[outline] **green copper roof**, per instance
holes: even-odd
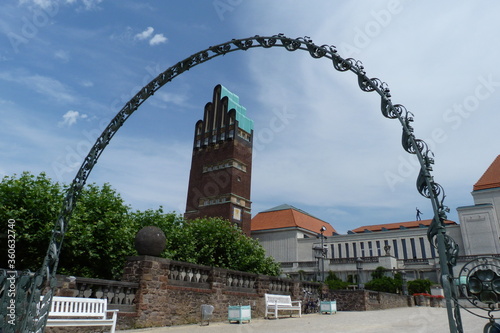
[[[246,108],[239,104],[239,97],[235,94],[231,92],[223,86],[221,86],[221,98],[228,96],[228,110],[235,109],[236,111],[236,119],[238,122],[240,128],[250,134],[253,129],[254,124],[253,121],[246,116]]]

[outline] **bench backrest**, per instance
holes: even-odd
[[[107,303],[107,299],[86,298],[68,297],[54,296],[52,301],[51,308],[49,312],[49,317],[99,317],[105,319],[106,317]]]
[[[265,300],[266,304],[288,305],[290,305],[292,304],[291,297],[288,295],[279,295],[269,294],[265,294]]]

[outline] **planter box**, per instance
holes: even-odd
[[[336,301],[321,301],[320,304],[320,312],[321,314],[325,313],[326,314],[330,314],[330,315],[337,312],[337,308]]]
[[[243,321],[247,321],[250,322],[251,318],[251,309],[250,305],[245,305],[247,306],[229,306],[228,309],[228,321],[231,322],[236,321],[240,323],[240,325]]]

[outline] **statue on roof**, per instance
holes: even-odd
[[[417,208],[419,207],[416,207],[416,221],[421,221],[421,216],[422,212]]]

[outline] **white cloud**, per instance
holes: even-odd
[[[73,5],[78,3],[78,0],[20,0],[19,3],[22,4],[32,4],[39,7],[43,9],[47,9],[61,4]],[[91,10],[98,8],[98,5],[104,0],[82,0],[82,6],[77,9]]]
[[[68,103],[73,102],[77,99],[73,94],[70,88],[58,80],[53,78],[36,74],[37,75],[31,75],[19,72],[14,73],[10,72],[0,72],[0,80],[3,80],[20,84],[42,95],[44,95],[59,102]]]
[[[184,106],[186,102],[187,98],[185,95],[160,91],[155,94],[162,104],[173,104],[179,106]],[[154,104],[160,106],[158,102]]]
[[[78,111],[70,110],[63,115],[63,120],[57,124],[61,127],[69,127],[75,124],[78,120],[79,119],[84,119],[88,117],[86,114],[80,114]]]
[[[58,59],[59,59],[64,62],[68,62],[70,58],[69,53],[66,51],[62,50],[58,50],[54,52],[54,57]]]
[[[163,43],[164,43],[168,40],[167,39],[163,34],[155,34],[153,38],[149,41],[149,44],[152,46],[157,45]]]
[[[23,4],[27,4],[31,3],[35,5],[45,9],[50,7],[54,5],[54,4],[58,2],[55,0],[20,0],[20,3]]]
[[[143,40],[147,39],[153,34],[154,30],[154,28],[152,27],[148,27],[147,29],[142,32],[135,35],[135,38],[139,40]]]
[[[83,87],[90,88],[88,87],[93,87],[94,85],[94,83],[92,81],[88,80],[84,80],[80,83]]]
[[[153,37],[154,28],[150,26],[146,29],[140,33],[136,34],[133,39],[140,40],[148,40],[149,38],[149,45],[154,46],[159,44],[164,43],[168,40],[163,34],[155,34]]]
[[[98,3],[99,4],[104,0],[82,0],[83,4],[85,9],[88,10],[94,9],[98,7]],[[75,1],[73,0],[68,0],[71,1]]]

